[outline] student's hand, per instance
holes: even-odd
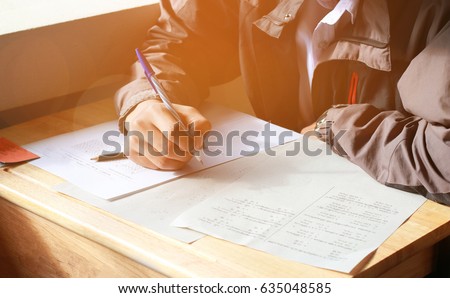
[[[192,157],[191,151],[195,150],[201,150],[203,146],[203,137],[211,128],[210,122],[198,112],[194,107],[173,104],[182,119],[184,124],[187,128],[191,127],[191,131],[195,137],[187,138],[187,132],[182,130],[176,120],[161,101],[155,99],[145,101],[138,104],[135,108],[125,119],[125,126],[127,130],[127,134],[126,143],[128,140],[129,151],[125,145],[125,154],[127,154],[129,159],[142,166],[153,169],[170,170],[176,170],[182,168]]]

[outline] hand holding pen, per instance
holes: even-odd
[[[198,112],[195,108],[188,106],[172,104],[168,96],[160,83],[156,78],[151,67],[141,52],[136,48],[136,53],[152,88],[153,88],[160,99],[151,99],[140,103],[135,108],[125,119],[130,147],[128,158],[141,165],[149,168],[167,170],[174,170],[182,168],[194,155],[200,162],[200,158],[196,156],[203,146],[203,136],[210,130],[211,126],[208,120]]]

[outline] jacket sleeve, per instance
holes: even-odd
[[[370,105],[365,104],[349,106],[342,109],[331,109],[326,119],[332,121],[331,132],[334,137],[333,148],[337,153],[344,156],[362,168],[380,182],[390,186],[422,194],[428,198],[443,204],[450,205],[450,53],[450,23],[447,19],[439,33],[432,38],[424,49],[412,61],[398,82],[398,90],[403,104],[408,114],[404,114],[397,111],[381,111]]]
[[[238,1],[233,0],[213,1],[191,0],[160,0],[161,14],[157,24],[150,29],[145,43],[143,52],[149,62],[153,67],[158,78],[173,102],[194,106],[198,106],[200,102],[208,96],[210,86],[227,82],[239,75],[238,46]],[[137,62],[133,64],[131,81],[116,92],[115,99],[116,109],[119,115],[119,127],[123,133],[123,121],[126,115],[140,102],[154,96],[154,92],[150,88],[141,66]]]

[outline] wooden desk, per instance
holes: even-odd
[[[0,276],[50,277],[164,277],[353,277],[415,277],[427,275],[432,271],[435,263],[435,245],[450,234],[450,208],[428,201],[381,246],[361,271],[355,275],[340,273],[285,260],[254,250],[210,237],[206,237],[190,245],[173,240],[114,216],[80,201],[53,191],[51,187],[61,181],[61,179],[29,164],[25,164],[0,171]],[[111,100],[104,100],[0,130],[0,135],[20,144],[24,144],[114,119],[115,115]]]

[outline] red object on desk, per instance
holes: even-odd
[[[27,161],[39,158],[37,155],[25,149],[3,137],[0,137],[0,162],[6,164],[16,163],[21,162]]]

